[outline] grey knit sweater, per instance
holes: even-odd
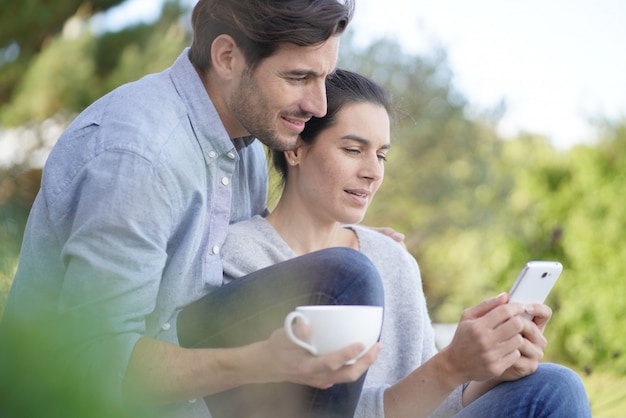
[[[400,245],[387,236],[363,227],[348,226],[357,233],[361,252],[368,256],[381,274],[385,293],[385,309],[381,340],[383,349],[377,360],[369,369],[355,417],[362,418],[380,418],[384,417],[383,394],[387,388],[407,375],[436,353],[434,333],[428,313],[418,265],[415,259]],[[257,216],[249,220],[231,225],[227,239],[221,251],[224,266],[224,280],[227,282],[273,264],[292,258],[296,256],[272,226],[263,217]],[[453,392],[431,416],[436,417],[450,417],[461,409],[461,387]]]

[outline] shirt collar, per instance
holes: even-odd
[[[188,57],[189,48],[185,48],[170,69],[170,77],[176,89],[187,108],[189,120],[206,160],[210,160],[209,153],[213,151],[221,155],[230,151],[241,141],[231,140],[199,76]],[[244,137],[242,142],[237,148],[248,146],[255,139],[251,137]]]
[[[250,135],[251,136],[247,136],[233,139],[234,145],[235,143],[235,147],[238,151],[243,148],[247,147],[254,142],[256,138],[255,137]]]

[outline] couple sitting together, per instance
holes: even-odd
[[[41,187],[29,215],[18,266],[0,325],[0,374],[8,380],[0,406],[9,416],[242,418],[251,417],[317,418],[382,417],[590,417],[590,408],[582,382],[569,368],[540,362],[547,343],[543,332],[552,312],[546,305],[509,303],[505,293],[464,310],[450,345],[437,352],[417,262],[393,235],[358,225],[383,180],[385,159],[392,146],[390,136],[391,103],[387,92],[369,79],[336,67],[340,37],[353,17],[353,0],[198,0],[192,15],[193,41],[168,69],[117,88],[92,104],[74,119],[52,149],[43,171]],[[366,351],[359,342],[329,354],[314,356],[286,336],[282,320],[299,305],[384,305],[384,318],[379,342]],[[263,144],[270,148],[274,165],[283,178],[283,192],[274,211],[267,213],[267,160]],[[352,365],[345,363],[363,353]]]

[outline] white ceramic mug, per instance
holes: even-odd
[[[285,330],[289,338],[296,344],[304,348],[314,355],[325,355],[342,349],[354,343],[361,343],[365,344],[365,350],[358,356],[346,364],[352,364],[372,347],[376,342],[380,335],[383,317],[383,308],[379,306],[345,305],[310,305],[308,306],[299,306],[286,316],[284,323]],[[292,325],[297,318],[307,325],[309,331],[307,341],[298,338],[293,332]]]

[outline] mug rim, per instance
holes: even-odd
[[[295,308],[297,310],[337,310],[335,309],[344,310],[348,309],[351,310],[365,310],[374,309],[378,310],[383,308],[382,306],[370,305],[302,305]]]

